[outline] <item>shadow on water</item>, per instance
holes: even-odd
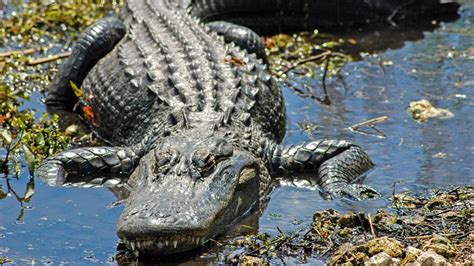
[[[380,191],[386,199],[394,190],[398,192],[407,190],[420,191],[426,188],[473,184],[474,142],[472,135],[474,102],[473,98],[474,80],[472,74],[474,67],[474,51],[472,47],[474,36],[474,2],[468,1],[461,9],[459,18],[454,17],[446,18],[447,22],[419,21],[415,24],[401,24],[394,27],[381,26],[367,30],[342,33],[335,36],[356,39],[358,44],[349,51],[360,59],[346,65],[342,72],[344,81],[329,79],[327,85],[332,104],[325,107],[311,99],[299,97],[290,89],[283,87],[289,123],[285,143],[292,143],[321,138],[347,139],[364,147],[378,166],[370,173],[366,182]],[[0,254],[13,258],[18,263],[23,264],[35,262],[50,263],[72,262],[82,264],[94,262],[127,264],[168,263],[205,264],[211,261],[222,261],[224,252],[216,248],[198,250],[178,257],[154,259],[149,258],[142,261],[121,260],[120,251],[115,262],[115,248],[119,242],[115,232],[115,223],[123,208],[112,206],[116,196],[105,189],[52,188],[38,182],[34,188],[35,195],[25,204],[29,208],[22,208],[22,219],[17,220],[20,210],[14,196],[0,200]],[[370,212],[387,205],[386,200],[359,202],[323,200],[315,190],[295,187],[279,187],[272,192],[270,203],[259,219],[255,216],[252,228],[260,232],[277,233],[277,227],[283,230],[295,230],[310,223],[314,212],[329,208],[344,212],[351,211]],[[434,119],[422,124],[414,121],[406,111],[409,102],[423,98],[428,99],[438,106],[450,109],[456,116],[446,120]],[[361,121],[386,115],[390,119],[377,127],[385,134],[385,139],[349,131],[348,127]],[[27,194],[29,180],[26,174],[17,180],[11,180],[11,187],[21,197]],[[24,107],[44,111],[44,107],[40,101],[41,95],[37,94]],[[321,87],[320,80],[300,77],[318,93]]]

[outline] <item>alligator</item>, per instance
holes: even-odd
[[[221,234],[248,214],[264,209],[275,177],[285,176],[292,180],[308,180],[312,186],[318,186],[326,198],[346,197],[357,200],[378,197],[378,191],[355,181],[374,165],[365,151],[360,147],[347,141],[324,139],[289,145],[281,145],[286,130],[285,109],[281,92],[275,79],[267,70],[265,51],[258,34],[274,30],[297,30],[304,28],[359,24],[383,20],[395,21],[437,11],[439,1],[388,0],[291,1],[269,0],[261,1],[225,0],[128,0],[118,18],[107,17],[88,27],[74,44],[71,55],[60,68],[46,97],[47,107],[52,110],[88,109],[90,123],[95,133],[106,145],[98,147],[81,147],[61,152],[46,159],[36,170],[36,174],[49,185],[62,185],[72,182],[104,185],[118,176],[129,193],[117,225],[117,234],[129,250],[142,255],[173,254],[190,250]],[[80,87],[84,95],[79,99],[73,91],[74,84]]]

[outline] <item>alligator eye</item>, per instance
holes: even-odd
[[[197,150],[192,157],[192,164],[198,168],[202,168],[208,163],[209,159],[211,156],[208,151],[202,150]]]

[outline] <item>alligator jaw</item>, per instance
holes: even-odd
[[[199,246],[203,245],[208,239],[204,235],[189,233],[190,234],[178,235],[174,235],[158,237],[139,238],[131,240],[128,240],[125,236],[122,240],[129,250],[130,250],[134,253],[139,253],[149,255],[164,255],[177,253],[184,252]]]
[[[139,168],[132,174],[137,176],[140,181],[133,189],[117,225],[117,233],[127,247],[136,254],[145,255],[163,255],[184,252],[198,247],[210,239],[222,233],[225,228],[232,225],[254,207],[259,198],[259,165],[256,159],[245,152],[237,151],[220,161],[210,170],[205,167],[197,175],[201,177],[195,181],[190,171],[181,175],[175,170],[184,168],[191,169],[193,165],[184,165],[189,159],[184,156],[174,164],[163,164],[163,171],[156,163],[156,157],[164,157],[163,153],[155,154],[151,153],[142,158]],[[189,154],[198,154],[193,151]]]

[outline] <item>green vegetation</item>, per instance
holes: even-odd
[[[292,72],[298,75],[305,75],[311,78],[315,78],[315,69],[319,68],[323,71],[326,69],[329,75],[336,75],[342,66],[353,60],[351,55],[344,53],[345,48],[356,43],[356,41],[351,39],[347,40],[341,39],[335,39],[329,35],[322,34],[316,30],[313,32],[303,32],[291,35],[281,34],[269,37],[264,37],[263,41],[266,47],[270,63],[270,69],[273,74],[284,79],[290,70],[296,70]],[[328,64],[321,64],[328,61]]]
[[[108,13],[119,8],[123,1],[68,0],[70,1],[32,1],[19,3],[13,7],[17,9],[8,17],[0,22],[0,45],[5,46],[0,54],[0,97],[2,101],[0,107],[0,154],[1,172],[6,177],[11,175],[16,176],[20,173],[22,157],[27,161],[31,175],[36,164],[46,157],[66,148],[67,144],[73,139],[64,131],[59,128],[57,115],[50,116],[46,114],[36,115],[35,110],[22,109],[22,100],[29,100],[29,95],[35,91],[43,91],[50,82],[57,69],[58,62],[54,61],[47,64],[42,64],[43,60],[38,61],[36,57],[51,56],[53,52],[67,53],[68,45],[64,46],[67,41],[72,39],[83,29]],[[7,49],[14,46],[16,49]]]
[[[46,40],[53,41],[73,39],[75,35],[83,29],[111,11],[117,11],[123,3],[123,0],[102,1],[98,0],[80,0],[48,1],[34,0],[32,1],[21,1],[14,7],[18,10],[12,13],[10,17],[0,22],[0,45],[6,45],[5,40],[10,40],[17,41],[23,45],[35,45]]]
[[[12,195],[19,202],[21,209],[16,221],[21,222],[25,208],[24,203],[29,202],[34,193],[34,169],[44,158],[66,148],[68,144],[84,141],[88,136],[83,133],[77,133],[77,125],[72,125],[64,129],[59,126],[59,116],[41,113],[30,107],[25,107],[25,101],[30,101],[30,95],[35,92],[43,92],[49,84],[57,70],[60,59],[68,56],[71,42],[79,32],[96,20],[110,12],[116,11],[123,2],[119,0],[106,2],[89,0],[47,1],[32,0],[26,3],[22,1],[16,1],[12,12],[0,22],[0,89],[0,178],[5,179],[5,184],[0,184],[0,200],[5,199],[8,195]],[[13,180],[17,180],[22,171],[28,167],[30,177],[23,194],[17,193]]]
[[[47,114],[43,114],[40,119],[35,119],[33,110],[18,110],[21,104],[17,98],[29,99],[22,91],[11,91],[10,87],[4,85],[0,85],[0,96],[3,100],[0,105],[0,144],[6,151],[5,157],[1,160],[1,169],[4,174],[12,173],[16,176],[20,171],[18,154],[23,153],[29,167],[30,173],[32,176],[36,163],[46,157],[66,148],[67,144],[71,138],[58,129],[58,115],[47,116]]]

